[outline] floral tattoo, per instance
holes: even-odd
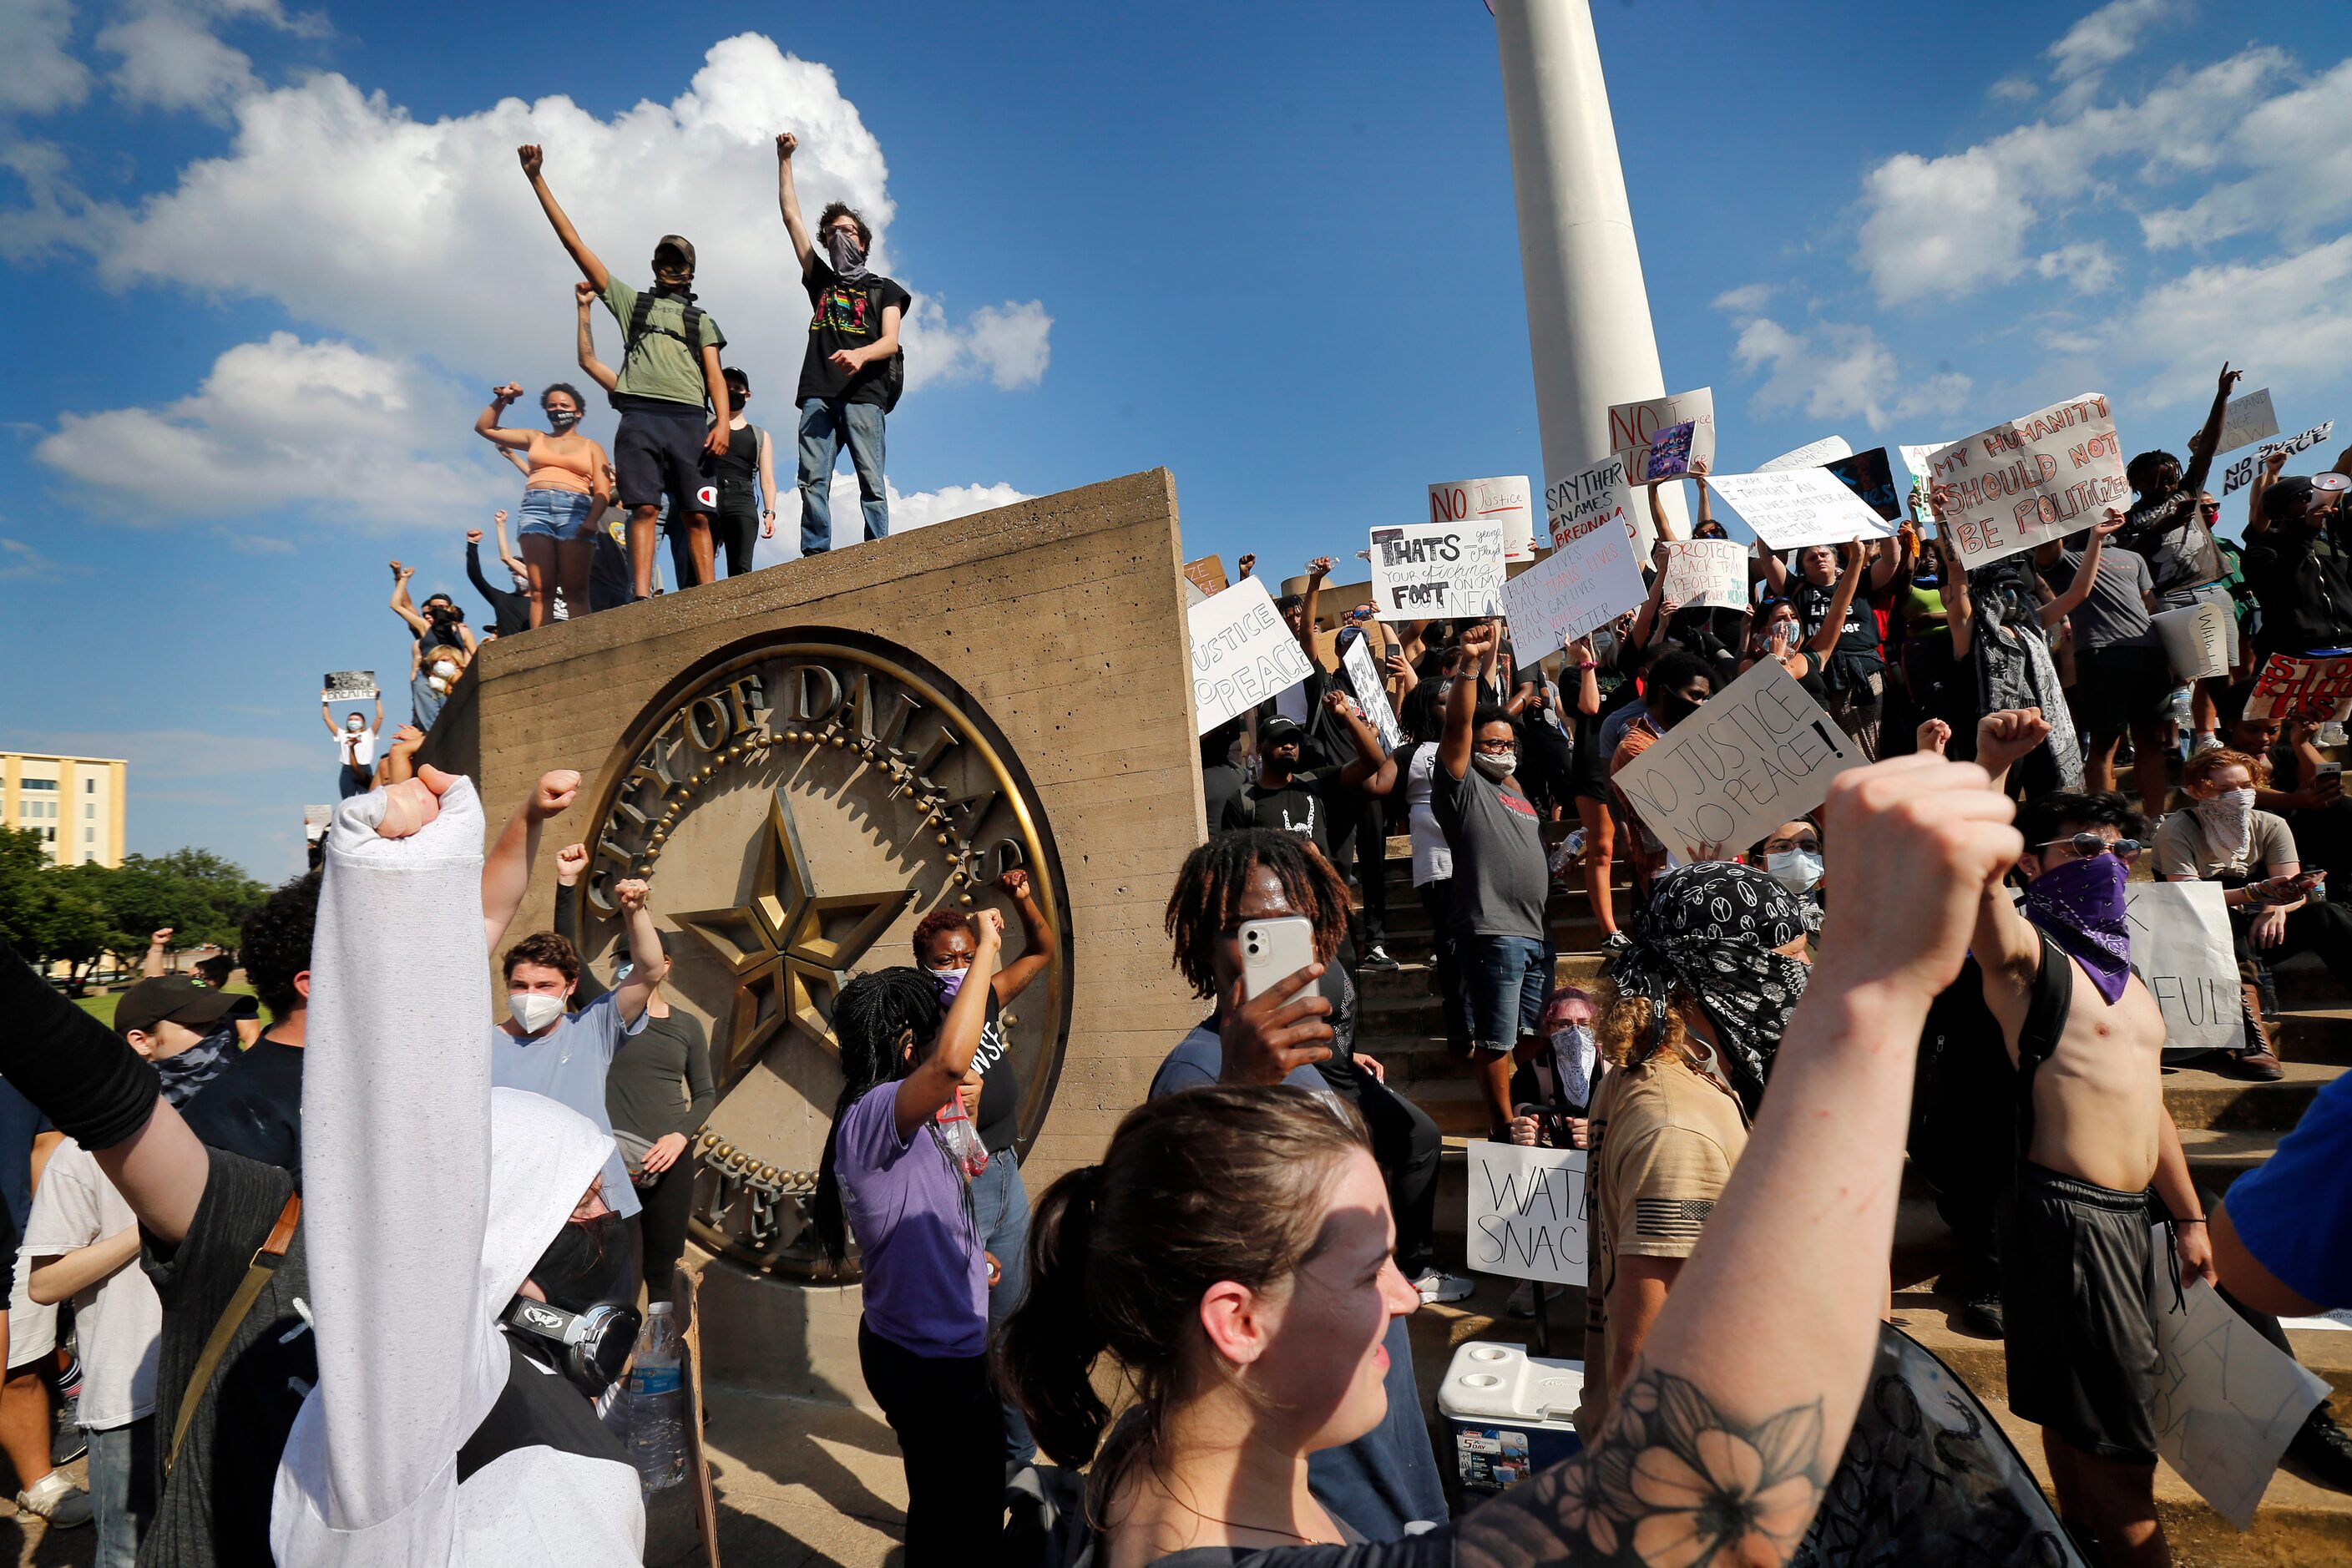
[[[1696,1384],[1672,1373],[1643,1368],[1628,1383],[1598,1442],[1583,1456],[1530,1480],[1465,1518],[1458,1528],[1456,1562],[1464,1568],[1517,1568],[1531,1563],[1638,1563],[1653,1568],[1747,1568],[1786,1563],[1796,1552],[1815,1513],[1830,1468],[1822,1451],[1822,1417],[1820,1401],[1790,1408],[1757,1425],[1733,1421],[1717,1409]]]

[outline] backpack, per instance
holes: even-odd
[[[902,346],[892,354],[881,371],[882,406],[886,415],[895,410],[905,388],[905,352]],[[876,310],[875,319],[878,324],[882,307],[870,282],[866,292]],[[902,329],[904,324],[904,311],[902,308]]]
[[[623,363],[649,331],[658,331],[664,334],[678,337],[685,345],[690,360],[699,366],[700,331],[705,313],[692,303],[681,301],[682,316],[680,331],[650,327],[650,310],[657,295],[649,289],[636,295],[625,337]]]

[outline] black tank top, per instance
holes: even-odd
[[[730,429],[727,450],[714,460],[722,510],[755,510],[758,500],[757,479],[760,433],[758,427],[748,424],[742,427]]]

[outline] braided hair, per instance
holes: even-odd
[[[810,1222],[826,1256],[837,1267],[846,1256],[848,1237],[836,1167],[839,1121],[868,1090],[903,1077],[935,1046],[944,1016],[939,983],[919,969],[898,966],[858,976],[842,989],[835,1004],[833,1020],[844,1080],[821,1156],[817,1184],[810,1203]],[[910,1060],[906,1050],[910,1044],[916,1048]]]

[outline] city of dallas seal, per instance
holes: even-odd
[[[915,963],[910,934],[930,910],[1001,910],[1008,962],[1024,948],[1020,920],[998,880],[1018,868],[1057,938],[1055,962],[1002,1013],[991,1046],[1017,1083],[1019,1148],[1035,1136],[1053,1095],[1068,1027],[1071,952],[1065,888],[1043,805],[1015,754],[982,708],[942,671],[896,646],[851,630],[794,627],[719,650],[674,680],[631,726],[605,765],[591,826],[589,868],[575,889],[585,963],[606,977],[629,955],[611,889],[632,876],[651,883],[650,906],[675,952],[660,1002],[705,1028],[719,1101],[688,1139],[697,1183],[693,1232],[705,1245],[777,1275],[825,1276],[805,1211],[842,1083],[831,1014],[841,987],[859,973]]]

